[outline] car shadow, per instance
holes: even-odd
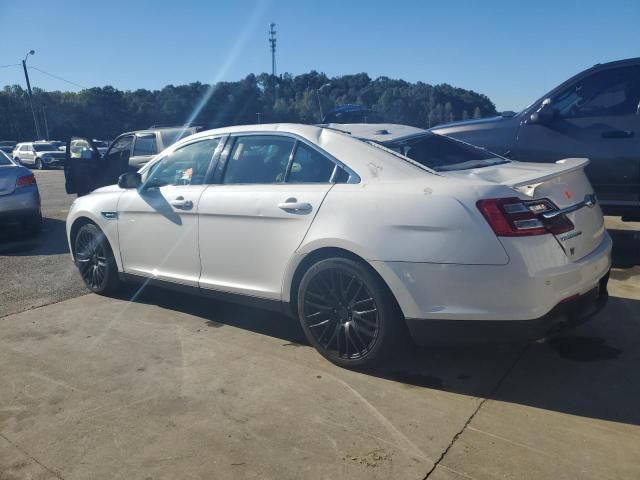
[[[608,231],[613,240],[612,267],[622,269],[631,268],[640,264],[640,231],[630,230],[609,229]]]
[[[432,348],[422,348],[410,342],[381,369],[362,373],[400,383],[410,388],[426,388],[520,404],[568,414],[630,424],[640,424],[640,384],[637,380],[640,362],[637,352],[640,348],[640,301],[612,296],[606,308],[587,324],[550,338],[528,343],[467,345]],[[277,313],[154,287],[128,286],[119,297],[125,300],[146,303],[196,316],[202,319],[209,328],[232,326],[283,340],[283,346],[310,347],[297,320]]]
[[[29,256],[56,255],[70,252],[66,237],[65,221],[51,218],[43,218],[42,231],[34,236],[24,237],[19,226],[10,226],[0,232],[0,256]]]

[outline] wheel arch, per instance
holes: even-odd
[[[362,264],[364,266],[380,280],[398,309],[399,312],[402,312],[396,297],[388,283],[378,271],[363,257],[351,251],[344,248],[331,246],[323,246],[309,252],[299,261],[290,277],[291,279],[285,292],[289,294],[288,301],[292,315],[297,319],[297,297],[299,285],[304,274],[312,265],[324,259],[337,257],[350,259]]]
[[[122,268],[121,259],[119,253],[119,245],[115,243],[113,238],[114,232],[110,231],[90,216],[86,215],[78,215],[73,221],[69,230],[69,236],[68,234],[70,251],[72,258],[75,259],[75,239],[80,229],[83,226],[87,224],[93,224],[103,232],[115,259],[118,270],[123,272]],[[117,230],[115,233],[117,235]]]

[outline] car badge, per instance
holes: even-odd
[[[595,195],[591,194],[587,194],[584,198],[584,203],[587,207],[592,208],[594,207],[596,203],[596,199]]]
[[[572,194],[571,191],[566,190],[564,193],[564,194],[567,199],[571,199],[572,198]]]

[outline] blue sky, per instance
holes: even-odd
[[[37,51],[28,63],[83,86],[112,85],[120,89],[161,88],[168,84],[240,79],[247,74],[271,70],[266,31],[271,20],[277,23],[278,36],[277,71],[298,74],[314,69],[332,76],[360,72],[434,84],[443,82],[487,94],[501,110],[522,108],[568,77],[596,63],[640,55],[640,0],[470,1],[287,0],[181,1],[0,0],[0,66],[19,62],[30,48]],[[79,87],[31,70],[32,85],[49,90],[75,90]],[[20,67],[0,68],[0,86],[25,82]]]

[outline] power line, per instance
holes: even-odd
[[[36,70],[49,76],[78,87],[84,89],[88,88],[84,86],[51,73],[34,66],[29,66],[28,68]]]
[[[15,64],[10,64],[4,65],[0,65],[0,68],[5,68],[17,66],[21,66],[20,65],[19,63]]]

